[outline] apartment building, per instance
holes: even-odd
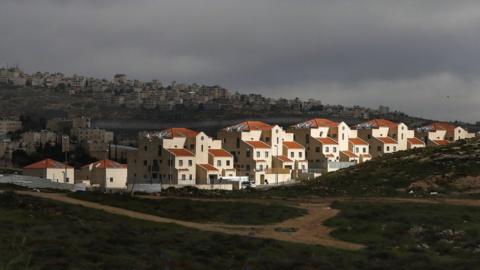
[[[18,120],[8,119],[0,119],[0,134],[4,134],[10,132],[14,132],[22,129],[22,122]]]
[[[325,118],[316,118],[292,126],[289,128],[289,132],[293,133],[295,141],[304,146],[306,150],[306,160],[308,160],[310,169],[332,171],[352,164],[344,158],[344,157],[350,149],[349,138],[356,137],[356,131],[351,129],[346,123],[342,122],[338,123]]]
[[[79,171],[75,178],[77,182],[89,182],[92,187],[97,187],[103,190],[108,191],[123,190],[127,188],[127,181],[128,169],[127,165],[118,163],[114,161],[107,159],[103,159],[84,166]]]
[[[53,132],[45,130],[41,130],[43,131],[35,132],[34,131],[23,133],[20,145],[20,147],[23,149],[28,153],[31,153],[36,152],[38,146],[43,146],[48,143],[53,144],[55,144],[57,140],[57,134]]]
[[[383,119],[374,119],[356,126],[357,136],[369,143],[370,147],[370,154],[375,157],[394,152],[408,149],[409,139],[415,138],[415,131],[410,129],[403,123],[396,123]],[[416,147],[424,147],[425,145],[416,144]]]
[[[247,121],[225,128],[218,132],[217,136],[223,143],[225,149],[233,156],[238,175],[245,176],[249,176],[251,180],[258,184],[268,184],[289,181],[298,174],[298,170],[308,170],[308,164],[305,159],[305,152],[304,147],[294,142],[292,133],[287,132],[281,127],[277,125],[273,126],[259,121]],[[288,157],[293,155],[293,159]]]
[[[74,184],[74,168],[66,164],[50,159],[47,159],[31,164],[23,168],[23,174],[25,175],[38,177],[48,179],[54,182]]]
[[[421,127],[416,130],[416,136],[424,141],[427,145],[432,146],[444,145],[450,142],[456,141],[462,139],[466,139],[475,137],[475,133],[470,133],[465,129],[459,126],[448,123],[436,122],[426,126]]]
[[[146,132],[139,134],[139,146],[137,151],[132,151],[128,157],[128,164],[131,169],[128,173],[129,182],[144,183],[158,183],[176,185],[184,185],[207,184],[211,183],[224,176],[235,176],[236,174],[233,164],[233,157],[227,152],[222,149],[222,142],[219,140],[215,140],[203,133],[184,128],[171,128],[158,132]]]

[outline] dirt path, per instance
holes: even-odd
[[[308,214],[304,216],[284,221],[280,223],[269,225],[258,225],[254,226],[191,222],[161,217],[120,208],[71,198],[62,193],[47,193],[23,191],[15,191],[19,194],[28,195],[45,199],[48,199],[95,209],[102,210],[109,213],[160,223],[171,223],[200,230],[214,232],[259,238],[263,238],[270,239],[325,246],[349,250],[358,250],[364,247],[363,245],[342,241],[334,238],[329,235],[332,229],[323,225],[324,221],[337,215],[338,211],[329,207],[329,203],[306,203],[298,205],[308,210]],[[285,229],[293,228],[296,230],[286,233]]]

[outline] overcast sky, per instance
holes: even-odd
[[[0,0],[0,65],[18,64],[28,72],[43,70],[110,78],[116,73],[126,73],[131,78],[146,80],[157,78],[167,83],[172,81],[207,84],[217,84],[242,92],[256,92],[275,97],[317,98],[328,104],[360,105],[374,107],[381,104],[415,115],[446,120],[480,121],[480,1],[474,0],[246,0],[75,0]]]

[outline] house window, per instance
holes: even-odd
[[[363,148],[363,153],[366,153],[366,147]]]
[[[302,158],[302,152],[299,152],[298,154],[299,158]]]
[[[342,133],[342,140],[346,139],[345,138],[345,134]]]
[[[390,151],[390,147],[388,145],[386,148],[387,151]]]
[[[256,157],[259,158],[260,158],[260,152],[258,150],[256,153]]]
[[[336,149],[337,151],[336,147],[333,147],[333,153],[336,153]]]
[[[265,151],[265,157],[268,158],[269,154],[269,152],[267,151]]]
[[[192,175],[190,173],[189,178],[189,180],[192,180]]]
[[[367,136],[368,139],[371,139],[371,135],[369,133]]]
[[[181,179],[184,180],[186,180],[186,175],[184,174],[183,173]]]
[[[147,146],[144,146],[144,151],[147,151]]]
[[[393,151],[396,151],[396,146],[393,146]]]
[[[383,151],[382,150],[381,146],[377,146],[377,151],[379,152]]]
[[[201,152],[205,151],[204,150],[204,145],[201,145]]]
[[[193,161],[192,160],[188,160],[188,165],[190,168],[193,164]]]
[[[179,160],[179,166],[182,167],[183,165],[183,160]]]
[[[329,151],[329,147],[325,147],[325,152],[328,153]]]
[[[114,177],[110,177],[109,181],[111,182],[109,183],[112,183],[114,179],[112,178]]]
[[[227,160],[226,163],[227,166],[230,166],[230,160]]]
[[[217,167],[221,167],[221,160],[217,160]]]
[[[69,178],[67,176],[65,180],[66,182],[67,184],[69,182]]]
[[[315,150],[315,152],[319,153],[320,151],[320,147],[316,147]]]
[[[250,156],[250,152],[248,149],[246,152],[246,157],[249,158]]]
[[[294,152],[290,152],[290,157],[293,158],[294,158]]]

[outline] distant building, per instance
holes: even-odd
[[[17,131],[22,129],[22,122],[18,120],[6,119],[0,119],[0,134],[4,133],[13,132]]]
[[[128,170],[127,165],[118,163],[114,161],[108,159],[104,159],[84,166],[80,170],[76,177],[77,181],[82,182],[90,182],[91,187],[97,187],[103,190],[109,191],[122,190],[126,189]]]
[[[47,159],[31,164],[23,168],[23,175],[34,176],[51,180],[53,182],[74,184],[74,168],[66,164],[50,159]]]

